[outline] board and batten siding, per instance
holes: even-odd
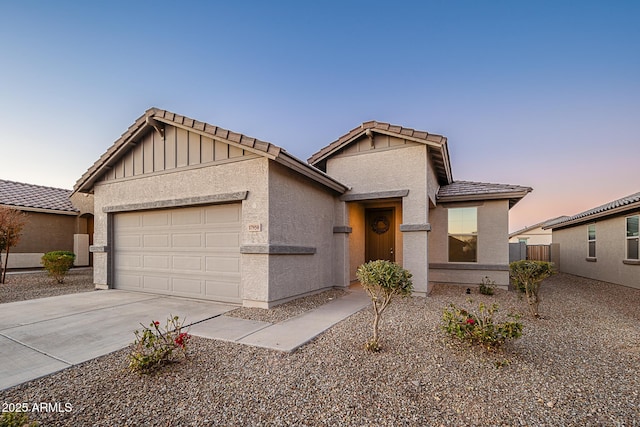
[[[164,139],[158,131],[154,130],[144,134],[133,148],[128,152],[107,172],[102,176],[102,181],[108,181],[134,177],[141,175],[172,170],[206,164],[213,164],[241,160],[255,157],[255,155],[242,149],[187,130],[167,125],[164,129]]]

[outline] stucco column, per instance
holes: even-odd
[[[350,283],[350,257],[349,240],[352,229],[349,225],[349,218],[347,204],[342,201],[336,201],[335,208],[335,224],[333,228],[334,242],[334,246],[333,250],[334,254],[333,264],[334,280],[334,286],[348,287]]]
[[[415,295],[426,296],[429,290],[428,285],[428,224],[402,224],[400,230],[403,234],[403,248],[404,254],[403,267],[411,272],[413,276],[413,286]]]

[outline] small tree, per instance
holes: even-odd
[[[530,312],[535,318],[539,318],[539,305],[540,301],[539,290],[542,281],[555,273],[554,267],[552,263],[543,261],[522,260],[510,263],[510,273],[516,287],[521,291],[525,292]]]
[[[41,259],[42,264],[49,274],[52,277],[60,284],[64,283],[64,279],[68,271],[73,265],[75,259],[75,255],[73,252],[65,251],[52,251],[43,255]]]
[[[0,207],[0,255],[5,251],[4,267],[0,261],[0,283],[4,284],[6,279],[6,273],[10,249],[18,244],[21,236],[22,230],[27,221],[26,214],[15,209],[4,207]]]
[[[405,296],[410,295],[413,287],[411,279],[411,273],[401,267],[397,264],[393,262],[382,260],[376,260],[364,264],[358,267],[356,275],[371,298],[374,312],[373,332],[373,336],[370,341],[366,343],[366,349],[375,352],[380,350],[379,341],[379,326],[383,312],[385,311],[394,296]]]

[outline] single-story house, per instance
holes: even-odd
[[[446,137],[374,121],[363,123],[313,155],[307,163],[298,159],[279,146],[156,108],[147,110],[87,171],[74,186],[74,194],[92,194],[94,203],[94,280],[98,288],[116,288],[213,300],[266,308],[328,288],[348,286],[355,278],[356,267],[368,260],[386,259],[398,262],[413,274],[415,294],[426,295],[433,283],[477,284],[487,275],[499,285],[508,287],[508,210],[531,190],[527,187],[459,181],[453,180]]]
[[[29,184],[0,179],[0,205],[18,210],[25,213],[27,217],[27,221],[22,231],[19,243],[14,247],[10,248],[9,258],[7,267],[12,269],[41,267],[41,258],[46,252],[58,250],[74,251],[74,235],[77,234],[79,212],[69,199],[71,191],[63,189]],[[86,254],[88,257],[88,245],[86,245]]]
[[[640,217],[640,193],[636,193],[575,215],[550,226],[553,243],[559,245],[559,271],[581,276],[640,289],[640,237],[639,231]]]
[[[552,242],[552,234],[551,229],[545,228],[555,223],[568,218],[568,216],[561,216],[528,226],[509,234],[509,243],[524,243],[528,245],[550,245]]]

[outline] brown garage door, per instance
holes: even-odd
[[[240,242],[241,204],[220,205],[119,213],[114,216],[114,288],[229,302],[241,302],[240,287]]]

